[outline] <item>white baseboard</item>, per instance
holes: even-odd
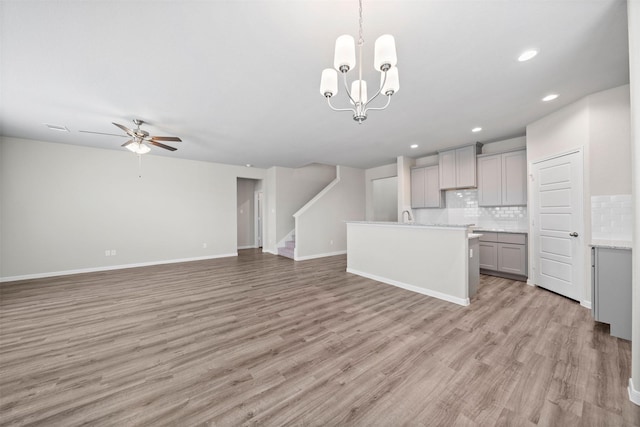
[[[246,246],[238,246],[237,248],[238,250],[247,249],[254,249],[259,247],[255,245],[248,245]]]
[[[341,255],[345,254],[348,252],[345,250],[341,250],[343,251],[339,251],[328,253],[318,254],[300,257],[295,257],[295,261],[300,261],[313,259],[332,256]]]
[[[636,389],[634,386],[632,378],[630,378],[629,381],[628,392],[630,401],[639,406],[640,406],[640,390]]]
[[[535,286],[535,285],[532,280],[528,278],[526,282],[527,285],[531,286]]]
[[[590,301],[584,301],[584,300],[580,302],[580,305],[588,309],[591,309],[592,307],[592,302]]]
[[[263,247],[263,253],[268,253],[274,255],[278,255],[277,251],[271,250]]]
[[[469,298],[461,298],[436,291],[426,289],[394,280],[359,271],[351,268],[347,268],[347,272],[388,284],[407,290],[443,300],[449,302],[464,306],[468,306],[470,302]]]
[[[237,252],[233,253],[216,255],[168,260],[145,262],[110,266],[86,268],[53,272],[40,273],[17,276],[0,277],[0,283],[5,282],[9,282],[21,280],[26,280],[43,278],[77,274],[115,270],[166,264],[205,260],[237,256]]]

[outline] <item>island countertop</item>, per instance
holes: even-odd
[[[349,224],[375,225],[386,226],[414,227],[444,228],[450,228],[467,229],[474,226],[474,224],[449,224],[435,223],[431,224],[427,223],[403,222],[381,221],[345,221]]]

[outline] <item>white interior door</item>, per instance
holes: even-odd
[[[583,203],[583,164],[581,152],[575,152],[533,164],[533,229],[535,242],[534,255],[534,280],[537,285],[575,300],[581,300],[584,286],[583,279],[584,270]]]

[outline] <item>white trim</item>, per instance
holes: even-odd
[[[245,246],[238,246],[237,248],[238,250],[247,249],[254,249],[259,247],[256,245],[247,245]]]
[[[532,165],[550,160],[561,157],[579,152],[583,152],[584,148],[584,146],[580,146],[562,153],[557,153],[544,158],[539,159],[531,162]]]
[[[346,272],[354,274],[380,282],[398,287],[407,290],[453,303],[464,306],[468,306],[470,302],[469,298],[460,298],[447,294],[419,287],[394,280],[363,272],[351,268],[347,268]]]
[[[336,167],[336,178],[318,193],[295,213],[293,215],[294,218],[296,218],[309,209],[312,205],[316,203],[316,201],[322,197],[340,182],[341,178],[340,173],[340,167],[338,164]]]
[[[115,270],[150,266],[176,263],[196,261],[229,257],[238,256],[237,252],[233,253],[216,255],[168,260],[137,263],[109,266],[78,269],[53,272],[39,273],[18,276],[0,277],[0,283],[22,280],[26,280],[43,278],[77,274]]]
[[[629,384],[628,389],[629,397],[630,401],[639,406],[640,406],[640,390],[636,389],[634,386],[632,378],[629,378]]]
[[[332,253],[317,254],[300,257],[295,256],[294,260],[297,261],[309,260],[312,259],[326,257],[346,254],[347,253],[346,249],[341,251],[331,252]]]
[[[590,301],[582,300],[580,303],[580,305],[588,309],[592,309],[592,302]]]
[[[535,287],[535,284],[532,279],[528,278],[527,279],[526,284],[530,286]]]
[[[278,255],[277,251],[274,251],[267,248],[263,247],[263,253],[268,253],[274,255]]]

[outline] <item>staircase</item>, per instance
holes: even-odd
[[[291,235],[291,240],[287,240],[284,247],[279,247],[278,250],[278,254],[281,256],[288,257],[286,258],[294,259],[295,239],[295,235],[293,235],[292,237]]]

